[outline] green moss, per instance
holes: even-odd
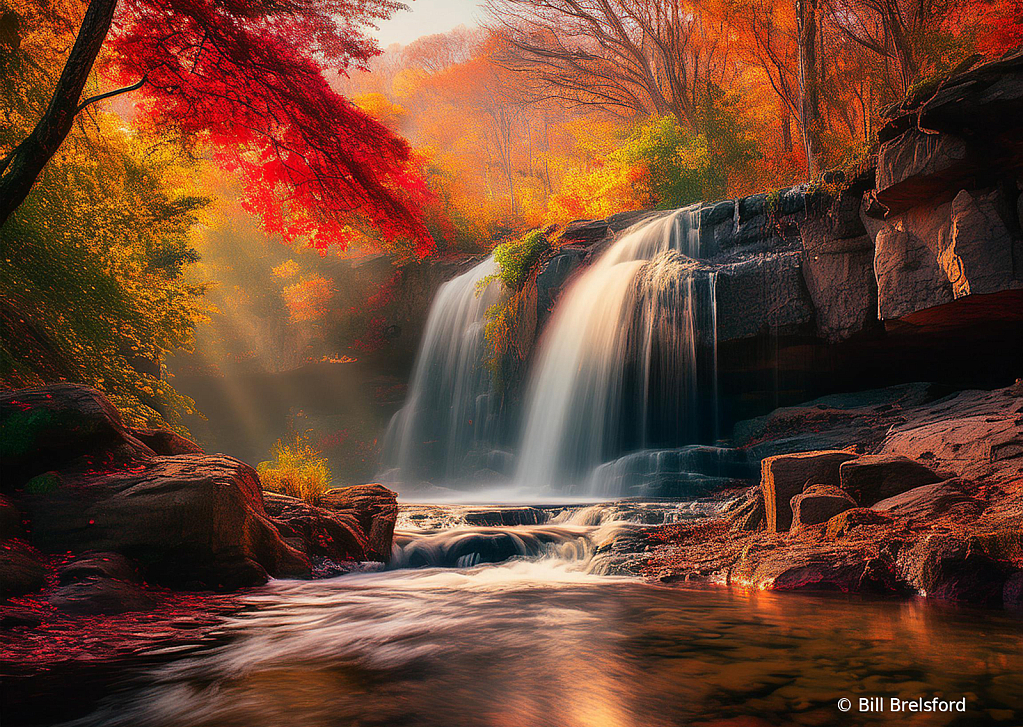
[[[498,244],[493,251],[496,263],[500,266],[500,271],[497,276],[509,291],[514,291],[521,289],[534,266],[544,254],[552,248],[552,244],[544,230],[536,229],[525,234],[519,240]],[[482,285],[489,283],[494,278],[488,278]]]

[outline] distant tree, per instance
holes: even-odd
[[[141,89],[149,100],[148,112],[155,123],[187,140],[200,137],[212,143],[220,160],[239,171],[247,184],[247,203],[270,231],[281,233],[286,239],[307,238],[316,246],[347,242],[350,224],[370,224],[390,238],[410,239],[423,251],[431,242],[421,218],[422,182],[408,164],[409,148],[404,141],[330,88],[323,74],[327,63],[341,71],[362,65],[379,50],[362,29],[404,5],[392,0],[91,0],[47,108],[32,130],[0,162],[0,224],[4,223],[25,199],[38,176],[69,133],[77,115],[93,103],[127,91]],[[82,92],[99,57],[104,69],[125,86],[82,100]],[[24,24],[45,20],[49,4],[30,2],[14,14]],[[17,46],[18,27],[3,22],[3,45]]]

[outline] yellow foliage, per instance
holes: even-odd
[[[313,504],[330,488],[333,478],[327,459],[317,450],[310,445],[307,436],[297,435],[287,440],[277,440],[271,452],[271,460],[260,463],[256,468],[264,490],[299,498]]]

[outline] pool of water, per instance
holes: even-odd
[[[1023,725],[1023,620],[1009,613],[945,608],[917,600],[867,600],[842,596],[746,592],[720,587],[677,587],[591,573],[586,548],[557,548],[497,564],[388,570],[319,581],[277,581],[246,597],[246,609],[225,623],[222,644],[139,675],[75,725],[127,727],[273,727],[384,726],[579,727],[684,725],[827,725],[834,724]],[[892,713],[890,698],[966,700],[966,713]],[[859,712],[859,698],[882,697],[885,711]],[[853,701],[848,715],[838,710],[841,697]]]

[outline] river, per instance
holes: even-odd
[[[547,524],[498,527],[465,525],[464,508],[403,508],[394,568],[316,581],[276,581],[244,597],[245,609],[225,621],[219,645],[135,675],[92,714],[73,723],[79,727],[321,727],[351,725],[586,727],[681,725],[822,725],[837,724],[1018,725],[1023,717],[1023,655],[1018,615],[944,607],[919,600],[872,600],[841,595],[751,592],[720,586],[672,586],[598,573],[592,547],[617,526],[623,508],[564,509]],[[966,699],[967,713],[894,714],[888,709],[890,698],[929,698]],[[654,505],[631,516],[643,520],[699,516],[676,505]],[[455,567],[405,567],[413,550]],[[496,563],[479,562],[509,555],[484,546],[495,539],[515,543],[511,559]],[[884,712],[858,712],[860,697],[884,697]],[[853,712],[845,716],[837,707],[841,697],[852,699]],[[473,557],[464,542],[484,543]]]

